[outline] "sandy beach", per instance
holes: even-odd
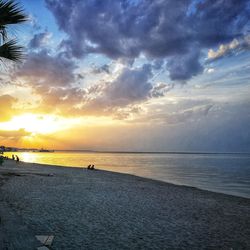
[[[79,168],[69,168],[26,163],[21,162],[17,164],[11,160],[6,160],[0,170],[0,249],[35,249],[42,245],[34,236],[39,235],[52,235],[56,236],[50,249],[200,249],[250,249],[250,200],[248,199],[205,191],[190,187],[180,186],[124,174],[98,170],[93,171]]]

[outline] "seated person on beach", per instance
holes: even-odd
[[[19,162],[19,158],[16,154],[16,162]]]
[[[91,165],[91,164],[87,166],[87,169],[92,170],[94,170],[94,168],[95,170],[94,165]]]

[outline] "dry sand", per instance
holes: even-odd
[[[242,198],[200,190],[195,188],[179,186],[129,175],[97,170],[93,171],[84,169],[44,166],[38,164],[18,163],[8,160],[0,168],[0,249],[20,249],[25,250],[34,249],[42,245],[36,240],[35,235],[55,235],[51,249],[77,249],[173,249],[250,249],[250,200]]]

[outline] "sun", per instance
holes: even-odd
[[[42,115],[32,114],[28,113],[30,114],[24,114],[17,116],[13,117],[10,121],[6,122],[0,124],[0,129],[7,130],[16,130],[23,129],[28,132],[36,134],[48,134],[62,130],[68,128],[72,123],[73,122],[69,120],[62,117],[60,117],[52,115]]]

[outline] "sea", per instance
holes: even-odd
[[[105,170],[129,174],[175,184],[195,187],[206,190],[243,197],[250,198],[250,154],[236,153],[225,154],[209,153],[143,153],[99,152],[65,151],[56,151],[52,152],[13,152],[19,156],[21,161],[45,164],[84,168],[90,164],[94,164],[96,169],[100,169]],[[4,155],[12,156],[11,151]]]

